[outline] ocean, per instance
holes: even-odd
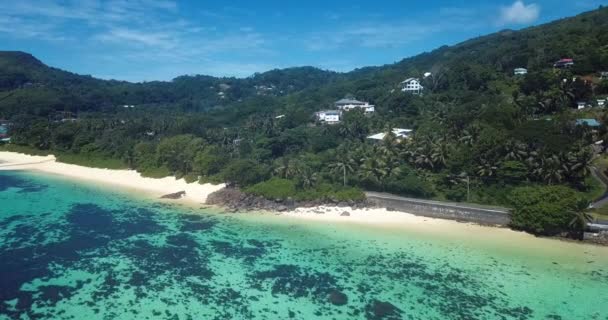
[[[0,171],[0,319],[405,319],[608,319],[608,248],[528,237],[503,239],[489,232],[487,236],[420,232],[397,228],[383,228],[344,223],[332,224],[261,214],[222,214],[216,211],[153,201],[142,195],[40,173]]]

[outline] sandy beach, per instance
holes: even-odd
[[[508,229],[420,216],[405,212],[391,211],[384,208],[360,208],[321,206],[309,208],[296,208],[295,210],[278,213],[274,212],[258,212],[258,214],[249,213],[241,216],[256,219],[264,217],[277,217],[284,221],[291,220],[306,221],[311,223],[352,224],[381,228],[387,232],[401,232],[406,231],[455,239],[467,239],[471,241],[489,241],[519,247],[537,246],[545,250],[548,245],[554,244],[556,240],[539,238],[529,234]],[[28,170],[54,174],[64,177],[110,186],[114,186],[159,200],[161,196],[182,191],[187,192],[183,198],[176,200],[166,200],[173,203],[197,207],[204,204],[208,195],[223,188],[224,185],[189,183],[182,179],[178,180],[173,177],[158,179],[143,177],[134,170],[118,170],[91,168],[57,162],[54,156],[33,156],[10,152],[0,152],[0,170]],[[560,247],[575,247],[582,244],[560,241]]]
[[[137,172],[133,170],[116,170],[92,168],[68,164],[57,162],[54,156],[32,156],[18,153],[8,152],[0,152],[0,170],[31,170],[60,175],[66,177],[130,189],[137,192],[144,193],[156,198],[169,194],[184,191],[186,192],[185,196],[177,200],[171,200],[185,203],[204,204],[208,195],[224,187],[224,184],[216,185],[208,184],[188,183],[182,179],[178,180],[173,177],[168,177],[160,179],[147,178],[143,177]]]

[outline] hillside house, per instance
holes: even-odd
[[[563,69],[564,68],[569,68],[574,65],[574,60],[570,58],[564,58],[566,59],[561,59],[554,63],[554,67],[557,68]]]
[[[586,107],[586,102],[579,101],[578,103],[577,101],[577,108],[578,110],[585,109]]]
[[[525,68],[515,68],[514,71],[514,75],[526,75],[528,72],[529,71]]]
[[[601,72],[600,73],[600,79],[608,79],[608,71],[603,71]]]
[[[421,84],[418,78],[409,78],[401,82],[402,92],[405,92],[415,94],[421,94],[424,88]]]
[[[597,99],[597,106],[602,108],[605,107],[606,99]]]
[[[353,99],[349,99],[345,98],[335,102],[334,104],[336,108],[342,111],[346,111],[347,112],[352,110],[359,109],[363,110],[365,114],[371,114],[375,112],[375,106],[368,103],[369,102],[364,102]]]
[[[315,113],[316,120],[322,122],[329,124],[335,124],[339,123],[341,118],[342,112],[338,110],[326,110],[324,111],[320,111]]]
[[[410,138],[413,131],[412,129],[392,128],[392,132],[396,137],[399,140],[406,139]],[[368,136],[367,139],[378,141],[380,141],[384,140],[384,139],[388,133],[379,133]]]

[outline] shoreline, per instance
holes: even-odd
[[[0,151],[0,171],[13,171],[17,170],[36,171],[91,183],[99,183],[110,187],[114,186],[149,197],[150,200],[177,205],[187,206],[194,209],[209,208],[217,209],[222,214],[229,214],[228,208],[205,203],[208,195],[225,187],[223,184],[217,185],[192,183],[188,183],[184,180],[171,177],[159,179],[143,177],[134,170],[118,170],[93,168],[57,162],[54,156],[32,156],[19,153]],[[319,223],[342,224],[353,224],[389,230],[407,230],[419,233],[436,234],[447,233],[465,236],[470,235],[483,241],[483,236],[500,234],[500,238],[512,238],[541,239],[545,241],[556,241],[584,245],[596,245],[588,242],[570,241],[560,238],[549,238],[539,237],[523,232],[497,225],[487,225],[469,222],[421,216],[406,212],[373,207],[359,208],[332,206],[323,205],[316,207],[299,207],[292,210],[277,212],[265,210],[238,212],[239,216],[279,217],[278,218]],[[164,199],[160,197],[182,191],[186,191],[186,195],[178,199]]]
[[[204,205],[208,195],[223,188],[224,184],[216,185],[208,184],[188,183],[183,179],[177,179],[173,176],[160,179],[142,177],[136,170],[118,170],[93,168],[57,162],[54,156],[34,156],[18,153],[1,151],[0,156],[0,171],[38,171],[83,181],[103,184],[109,186],[115,186],[127,189],[153,197],[158,200],[162,200],[161,197],[185,191],[185,195],[178,199],[166,200],[175,203],[195,205]]]

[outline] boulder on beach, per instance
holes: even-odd
[[[350,213],[346,211],[345,211],[341,213],[340,216],[350,216]]]
[[[161,199],[171,199],[175,200],[180,199],[187,194],[186,193],[185,191],[179,191],[179,192],[168,194],[161,196]]]

